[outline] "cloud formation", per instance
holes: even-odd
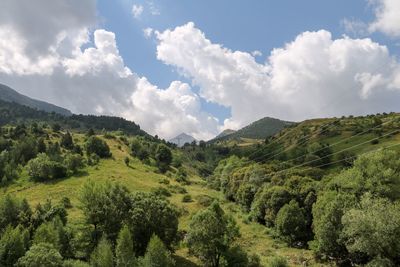
[[[209,138],[218,132],[218,124],[216,119],[201,110],[199,96],[192,92],[189,85],[178,81],[172,82],[168,88],[163,89],[151,84],[145,77],[139,77],[136,73],[126,66],[119,52],[114,33],[101,29],[91,32],[90,28],[93,24],[85,18],[78,23],[79,16],[70,14],[75,20],[65,20],[73,21],[72,25],[65,24],[64,27],[55,27],[53,31],[58,38],[54,38],[44,33],[42,43],[36,57],[29,47],[31,43],[35,43],[36,37],[23,34],[30,26],[14,20],[19,19],[9,16],[9,21],[4,21],[0,25],[0,82],[7,84],[24,94],[66,107],[76,113],[107,114],[121,116],[135,121],[151,134],[157,134],[165,138],[170,138],[184,131],[199,138]],[[29,14],[32,21],[36,20],[35,16],[43,16],[41,12]],[[67,5],[71,1],[65,0],[54,1]],[[56,19],[49,14],[49,23]],[[43,20],[42,29],[47,27]],[[88,13],[95,12],[95,7]],[[69,9],[65,12],[74,12]]]
[[[396,0],[369,0],[370,4],[374,6],[375,19],[369,26],[369,30],[372,32],[377,31],[381,31],[389,36],[396,37],[400,37],[400,1]]]
[[[144,7],[142,5],[138,5],[134,4],[132,7],[132,14],[136,19],[140,17],[144,10]]]
[[[192,83],[200,87],[200,96],[209,101],[231,108],[232,117],[224,122],[226,128],[235,128],[243,126],[258,118],[269,116],[292,120],[300,120],[313,117],[326,116],[339,116],[345,114],[361,114],[397,110],[400,97],[398,82],[399,72],[399,64],[389,53],[387,48],[369,39],[353,39],[346,37],[334,40],[328,31],[304,32],[282,48],[274,49],[264,64],[259,64],[250,53],[230,50],[219,44],[215,44],[206,38],[204,33],[195,27],[194,23],[187,24],[158,34],[157,58],[166,64],[176,67],[181,74],[191,79]]]

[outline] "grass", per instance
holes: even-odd
[[[224,200],[221,193],[207,188],[203,180],[199,177],[191,175],[190,179],[191,185],[179,185],[174,179],[158,173],[154,167],[144,165],[138,159],[130,158],[130,163],[127,167],[124,160],[129,154],[129,148],[118,139],[105,139],[111,149],[113,157],[109,159],[101,160],[97,166],[88,166],[80,173],[74,176],[43,183],[37,183],[30,181],[24,169],[19,180],[2,190],[3,193],[12,193],[21,198],[26,198],[31,205],[42,203],[49,199],[55,203],[60,201],[64,197],[70,198],[73,207],[68,210],[69,223],[80,223],[83,219],[83,215],[79,207],[78,197],[80,188],[84,182],[90,179],[101,182],[106,181],[114,181],[124,185],[133,192],[138,191],[151,191],[158,187],[169,187],[159,181],[168,179],[170,185],[176,185],[183,186],[194,201],[186,203],[182,202],[183,193],[173,193],[169,199],[183,212],[179,225],[180,230],[188,230],[189,223],[192,215],[204,207],[196,200],[205,195],[215,199],[219,199],[225,211],[233,215],[240,226],[241,236],[237,242],[249,253],[255,253],[259,255],[264,265],[275,255],[286,257],[293,267],[306,263],[310,266],[323,266],[316,264],[310,251],[301,249],[288,248],[285,244],[273,239],[268,233],[267,228],[256,223],[247,221],[246,216],[236,204]],[[197,266],[201,263],[194,257],[189,255],[187,248],[182,245],[176,252],[176,261],[183,266]],[[84,136],[80,134],[74,134],[74,139],[80,143],[84,141]]]

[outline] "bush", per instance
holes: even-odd
[[[110,149],[106,142],[103,140],[95,136],[90,136],[86,142],[86,146],[85,146],[87,154],[90,155],[95,154],[99,156],[100,158],[104,158],[111,157],[111,154]]]
[[[305,244],[307,233],[307,228],[306,230],[307,223],[306,219],[304,215],[304,210],[299,207],[298,203],[293,199],[289,204],[284,205],[279,211],[276,218],[275,227],[277,232],[280,237],[290,245],[293,245],[297,242],[304,242]]]
[[[273,257],[273,258],[269,260],[267,267],[289,267],[289,266],[286,259],[282,257],[277,256]]]
[[[182,202],[186,203],[191,202],[193,201],[191,195],[187,194],[185,194],[182,198]]]

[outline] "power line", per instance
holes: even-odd
[[[364,134],[377,128],[387,124],[396,120],[399,117],[395,117],[390,120],[368,129],[355,135],[348,137],[330,145],[328,146],[333,147],[344,142],[353,138]],[[284,161],[281,163],[285,163],[289,162],[294,161],[303,157],[310,154],[311,153],[306,153],[302,155],[290,160]],[[316,153],[321,151],[325,149],[323,148],[320,149],[316,151],[313,151],[313,153]]]
[[[301,167],[308,164],[315,162],[328,157],[347,151],[351,149],[365,144],[370,142],[374,140],[379,140],[379,139],[397,132],[399,132],[399,130],[396,130],[391,132],[376,138],[374,138],[356,145],[354,145],[350,147],[344,149],[330,154],[317,159],[312,160],[286,169],[276,172],[275,174],[290,170],[296,168]]]

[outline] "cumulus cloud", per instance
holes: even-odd
[[[3,21],[0,25],[0,82],[9,85],[22,93],[32,97],[41,99],[68,108],[76,113],[104,114],[122,116],[138,123],[147,131],[152,134],[157,134],[165,138],[170,138],[184,131],[199,138],[208,138],[218,132],[218,124],[216,119],[201,110],[199,96],[192,92],[189,85],[179,82],[172,82],[169,88],[163,89],[151,84],[145,77],[140,77],[125,65],[124,61],[119,52],[114,33],[101,29],[91,32],[90,28],[92,23],[84,20],[80,23],[74,22],[72,26],[67,24],[54,30],[58,36],[54,39],[50,38],[45,42],[47,47],[39,49],[40,53],[33,56],[29,46],[36,39],[24,34],[23,24],[15,22],[13,17],[9,17],[9,21]],[[53,1],[68,6],[70,1],[66,0]],[[49,23],[54,19],[49,16]],[[43,28],[48,27],[43,21]],[[39,15],[29,14],[34,17]]]
[[[32,1],[30,0],[2,0],[0,3],[0,24],[3,30],[7,29],[12,32],[13,38],[24,38],[25,44],[18,44],[25,50],[27,56],[32,58],[36,57],[40,57],[52,50],[66,39],[70,34],[75,35],[77,30],[79,31],[82,27],[91,27],[95,25],[96,21],[96,0],[74,1],[69,1],[59,0],[55,1],[39,0]]]
[[[144,10],[144,7],[142,5],[138,5],[134,4],[132,7],[132,14],[136,19],[140,17]]]
[[[400,1],[396,0],[369,0],[370,4],[374,7],[375,16],[376,16],[375,20],[369,25],[369,30],[372,32],[376,31],[380,31],[390,36],[395,37],[400,37]]]
[[[398,82],[399,64],[390,54],[387,48],[369,39],[352,39],[348,37],[333,39],[329,31],[304,32],[282,48],[274,49],[265,64],[259,64],[251,54],[239,51],[233,51],[211,41],[192,23],[187,24],[158,34],[157,58],[167,64],[176,67],[181,74],[191,79],[193,84],[200,87],[200,96],[209,101],[231,108],[232,117],[226,120],[224,124],[225,128],[235,128],[243,126],[257,118],[269,116],[292,120],[297,120],[322,116],[336,116],[346,114],[360,114],[393,110],[397,110],[400,97]]]
[[[262,52],[258,50],[256,50],[251,53],[254,57],[258,57],[262,56]]]

